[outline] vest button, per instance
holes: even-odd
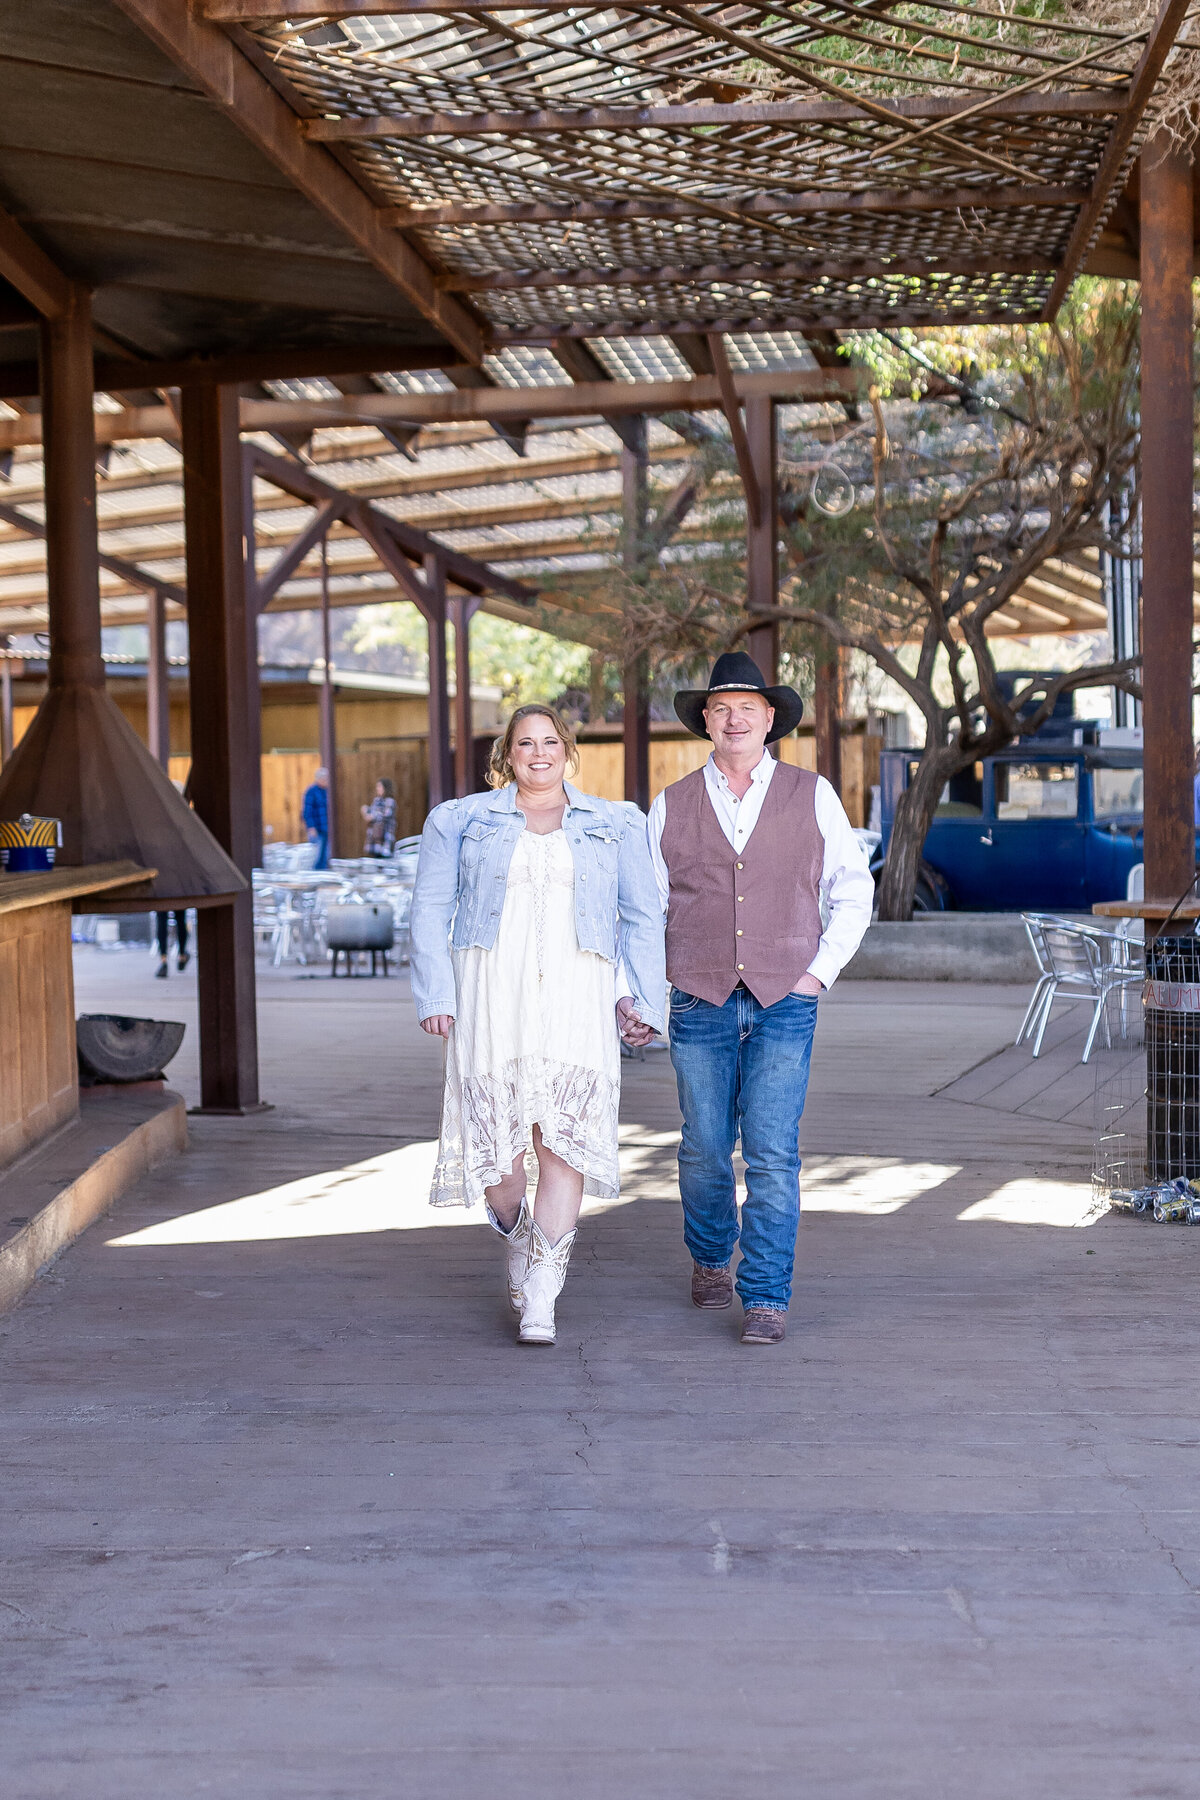
[[[738,861],[736,864],[736,868],[739,870],[743,869],[744,865],[742,861]]]
[[[744,970],[745,965],[739,963],[737,966],[738,971],[740,972]]]
[[[744,902],[744,896],[738,895],[736,900],[740,903]]]
[[[736,933],[739,938],[743,935],[743,931],[739,928]]]

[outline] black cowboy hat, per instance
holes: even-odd
[[[703,712],[712,694],[731,691],[760,693],[776,713],[766,739],[768,744],[787,735],[797,726],[803,716],[803,703],[798,693],[790,686],[768,686],[756,662],[746,652],[729,652],[720,656],[714,664],[707,690],[683,690],[675,694],[674,705],[678,718],[694,735],[705,737],[709,735],[705,726]]]

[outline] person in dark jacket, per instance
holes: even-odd
[[[314,867],[319,870],[329,869],[329,771],[321,766],[315,772],[313,781],[304,793],[302,819],[309,841],[317,845],[317,854]]]

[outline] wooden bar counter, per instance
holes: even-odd
[[[0,1169],[76,1116],[79,1104],[70,921],[74,904],[84,898],[126,891],[150,880],[155,872],[126,861],[31,874],[0,874]]]

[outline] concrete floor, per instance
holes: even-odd
[[[824,1001],[806,1132],[806,1203],[790,1337],[779,1350],[741,1349],[734,1318],[691,1309],[672,1185],[673,1090],[664,1056],[626,1065],[624,1198],[586,1218],[553,1353],[518,1349],[501,1299],[495,1237],[424,1208],[440,1073],[437,1047],[416,1032],[404,983],[301,981],[285,973],[262,984],[264,1090],[277,1110],[252,1121],[193,1120],[193,1144],[62,1258],[0,1329],[4,1490],[0,1792],[17,1800],[383,1800],[720,1799],[754,1792],[847,1800],[1190,1800],[1200,1783],[1196,1705],[1200,1430],[1191,1356],[1199,1234],[1088,1214],[1088,1126],[1007,1106],[1008,1081],[962,1082],[1016,1030],[1023,991],[849,984]],[[141,956],[81,957],[80,1009],[190,1014],[190,982],[154,983]],[[195,1084],[190,1047],[177,1064],[184,1092]]]

